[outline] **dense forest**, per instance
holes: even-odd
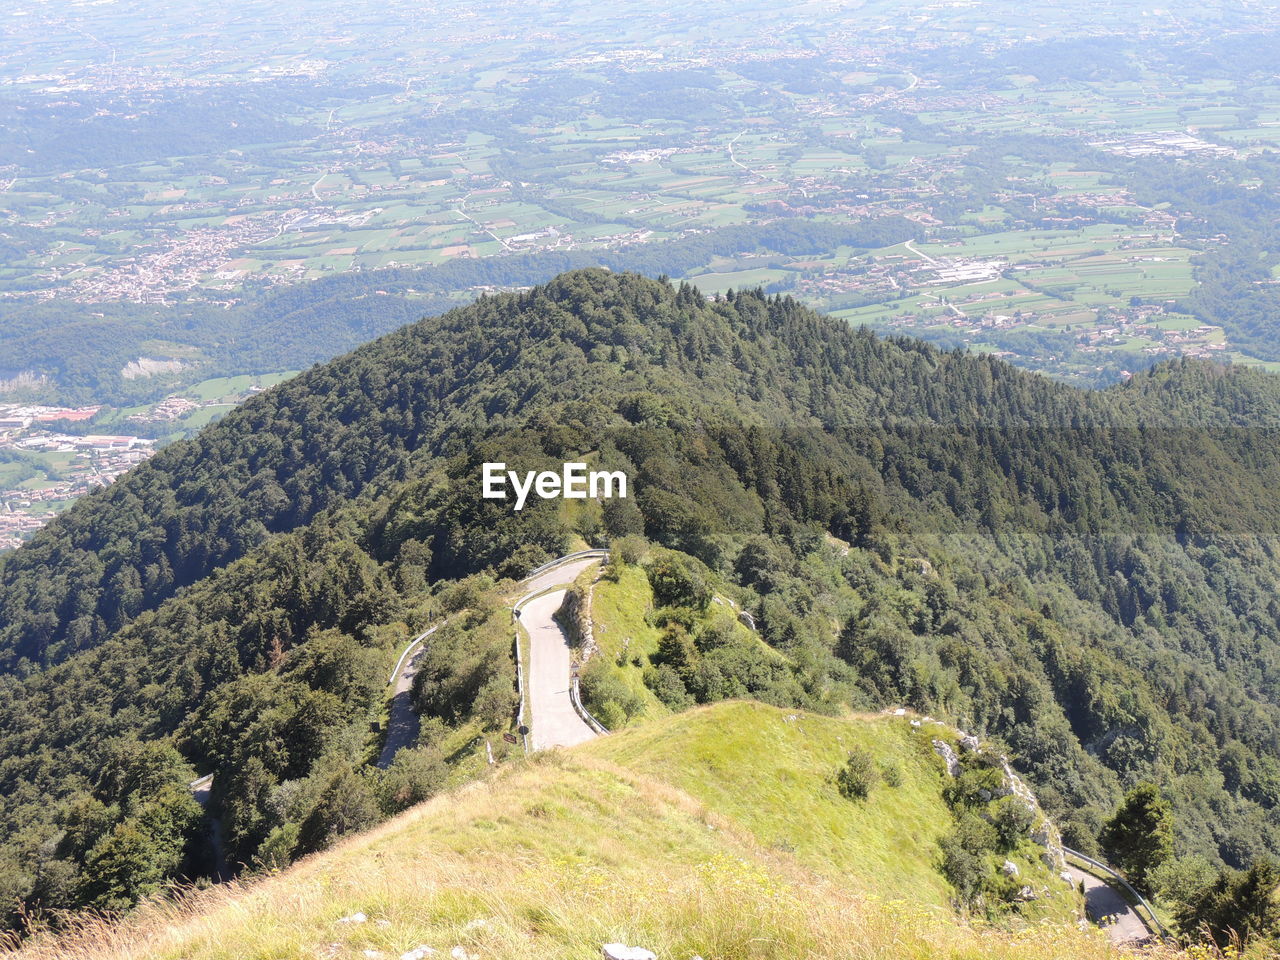
[[[267,869],[437,790],[479,732],[511,725],[514,678],[502,583],[572,546],[641,538],[677,554],[753,613],[765,645],[724,643],[690,619],[649,666],[653,693],[672,707],[742,695],[829,712],[900,704],[947,718],[1005,745],[1074,846],[1092,850],[1124,792],[1149,780],[1171,800],[1178,859],[1241,869],[1280,849],[1280,608],[1276,602],[1280,386],[1271,376],[1188,361],[1159,366],[1109,391],[1082,392],[989,359],[852,330],[784,298],[751,291],[708,300],[692,288],[593,268],[415,323],[256,397],[193,439],[174,444],[109,488],[87,497],[0,564],[0,896],[12,925],[45,909],[122,906],[176,878],[211,876],[206,814],[220,818],[231,869]],[[630,474],[633,498],[574,513],[538,500],[519,513],[478,496],[480,463],[497,459],[535,469],[584,458]],[[433,648],[414,697],[426,720],[419,744],[386,770],[371,769],[387,671],[398,643],[429,618],[459,612]],[[207,814],[192,805],[185,783],[215,773]],[[676,591],[662,601],[672,609],[697,603]]]

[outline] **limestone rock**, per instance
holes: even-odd
[[[603,944],[602,951],[603,960],[658,960],[653,952],[641,947],[624,945],[619,943]]]
[[[953,777],[958,776],[961,770],[959,759],[953,748],[946,742],[935,738],[932,742],[935,751],[944,761],[948,774]]]
[[[1004,874],[1010,877],[1016,877],[1020,876],[1020,871],[1017,865],[1013,861],[1006,859],[1001,869]]]

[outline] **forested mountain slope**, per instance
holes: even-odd
[[[199,821],[179,790],[195,769],[217,773],[213,808],[224,820],[232,863],[280,863],[404,804],[423,783],[437,783],[476,731],[505,729],[513,708],[510,645],[498,582],[572,546],[638,535],[677,554],[692,580],[715,578],[755,615],[768,648],[732,643],[677,610],[708,602],[702,591],[667,601],[670,641],[645,664],[644,682],[671,708],[743,695],[824,712],[903,703],[1005,740],[1075,844],[1088,846],[1124,787],[1151,778],[1168,790],[1179,812],[1181,849],[1240,864],[1280,847],[1280,565],[1274,537],[1280,522],[1280,388],[1271,376],[1189,363],[1155,369],[1114,390],[1087,394],[986,359],[849,330],[790,301],[749,293],[709,302],[690,288],[592,269],[419,322],[259,396],[192,440],[170,447],[110,488],[87,498],[0,565],[0,828],[7,844],[0,882],[27,903],[119,905],[168,877],[200,874]],[[467,610],[464,620],[439,635],[418,701],[429,721],[405,782],[365,772],[391,647],[430,614]],[[480,463],[499,460],[528,471],[573,458],[629,472],[633,497],[574,509],[536,500],[520,513],[480,497]]]

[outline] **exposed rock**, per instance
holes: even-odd
[[[919,728],[923,725],[919,719],[912,719],[909,724],[914,728]]]
[[[1069,885],[1073,885],[1074,882],[1071,874],[1064,870],[1059,876]]]
[[[1020,890],[1017,898],[1022,901],[1032,901],[1038,899],[1037,895],[1032,887],[1028,885],[1024,885]]]
[[[1020,871],[1017,865],[1010,860],[1006,859],[1001,869],[1004,874],[1010,877],[1016,877],[1020,876]]]
[[[907,711],[903,708],[896,708],[893,715],[898,717],[905,716]]]
[[[184,369],[188,365],[179,360],[140,357],[135,360],[130,361],[119,371],[123,379],[130,380],[153,377],[159,374],[178,372]]]
[[[363,912],[358,912],[349,916],[340,919],[335,923],[342,924],[361,924],[366,922],[368,918]]]
[[[450,953],[452,960],[475,960],[476,955],[468,954],[467,952],[462,946],[458,945],[453,947]]]
[[[944,741],[939,739],[934,739],[932,742],[935,752],[944,760],[948,774],[952,777],[958,776],[961,770],[960,762],[958,757],[951,745]]]
[[[602,945],[602,957],[606,960],[657,960],[656,954],[642,947],[630,946],[618,943]]]
[[[406,952],[401,955],[400,960],[425,960],[436,955],[437,951],[426,945],[420,945],[418,947]]]
[[[980,749],[980,742],[977,737],[970,735],[962,735],[959,741],[961,748],[966,752],[978,752]]]

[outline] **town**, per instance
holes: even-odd
[[[97,406],[70,408],[34,405],[0,404],[0,551],[13,549],[56,516],[57,512],[94,489],[106,485],[154,453],[156,441],[135,436],[64,433],[58,428],[91,421],[100,412]]]

